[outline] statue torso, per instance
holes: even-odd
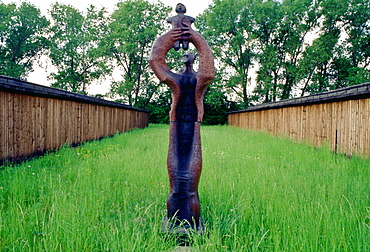
[[[176,120],[183,122],[197,122],[197,109],[195,101],[195,93],[197,81],[195,73],[183,73],[177,75],[177,82],[180,88],[180,96],[176,105]]]

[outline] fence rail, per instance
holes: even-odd
[[[276,135],[283,134],[295,139],[304,139],[310,143],[319,146],[325,144],[329,144],[330,148],[334,151],[350,155],[369,156],[370,142],[370,82],[333,91],[300,98],[265,104],[256,106],[246,110],[231,112],[228,116],[229,125],[258,130],[264,130]]]
[[[98,139],[136,128],[143,128],[148,126],[148,119],[149,115],[148,111],[136,109],[126,105],[73,93],[62,90],[29,83],[8,77],[0,76],[0,163],[7,161],[19,161],[32,156],[41,154],[49,150],[57,149],[66,143],[73,144],[78,144],[85,141]]]

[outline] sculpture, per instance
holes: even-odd
[[[168,171],[170,182],[170,191],[167,203],[167,214],[168,220],[175,228],[183,221],[189,223],[190,227],[199,229],[200,224],[200,205],[198,193],[198,186],[202,168],[202,160],[200,130],[200,123],[203,117],[203,98],[206,88],[214,78],[214,65],[212,52],[204,38],[197,32],[191,28],[191,22],[182,22],[181,28],[176,25],[169,31],[155,40],[149,59],[149,64],[160,81],[168,85],[172,92],[172,101],[170,115],[170,131],[169,148],[167,161]],[[198,52],[199,58],[199,69],[196,73],[193,68],[193,63],[195,58],[195,54],[191,52],[186,52],[182,59],[184,67],[176,73],[171,71],[167,66],[165,57],[167,53],[174,45],[178,45],[179,41],[182,41],[183,47],[187,48],[185,41],[193,44]]]
[[[183,28],[186,30],[195,20],[194,18],[183,14],[187,13],[186,12],[186,8],[182,3],[178,3],[175,10],[178,15],[176,16],[171,17],[167,19],[167,22],[172,24],[172,29],[179,28]],[[183,40],[177,40],[174,44],[173,48],[177,51],[179,50],[181,43],[182,45],[184,50],[188,50],[189,41]]]

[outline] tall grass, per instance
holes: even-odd
[[[202,128],[203,170],[200,185],[201,210],[206,229],[204,235],[190,234],[190,243],[194,251],[370,251],[370,208],[369,191],[370,167],[369,160],[333,155],[327,148],[319,149],[296,143],[284,138],[277,138],[261,133],[224,126],[206,126]],[[87,143],[77,148],[64,147],[59,151],[22,164],[2,167],[0,171],[0,251],[171,251],[177,244],[176,237],[161,233],[161,222],[166,213],[165,203],[168,193],[168,180],[166,168],[166,160],[168,141],[168,125],[151,125],[148,129],[132,131],[99,141]]]

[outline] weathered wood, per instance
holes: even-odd
[[[295,139],[303,139],[307,142],[317,146],[328,145],[333,151],[351,155],[369,156],[370,152],[370,83],[366,83],[347,88],[312,96],[273,103],[254,107],[241,111],[237,111],[230,113],[228,117],[229,125],[266,131],[276,135],[283,134]]]
[[[67,143],[75,145],[88,140],[98,139],[136,128],[142,128],[148,126],[148,111],[135,109],[131,107],[117,103],[71,93],[61,90],[45,87],[6,77],[0,76],[0,163],[8,161],[19,161],[29,157],[43,153],[50,150],[56,149]]]

